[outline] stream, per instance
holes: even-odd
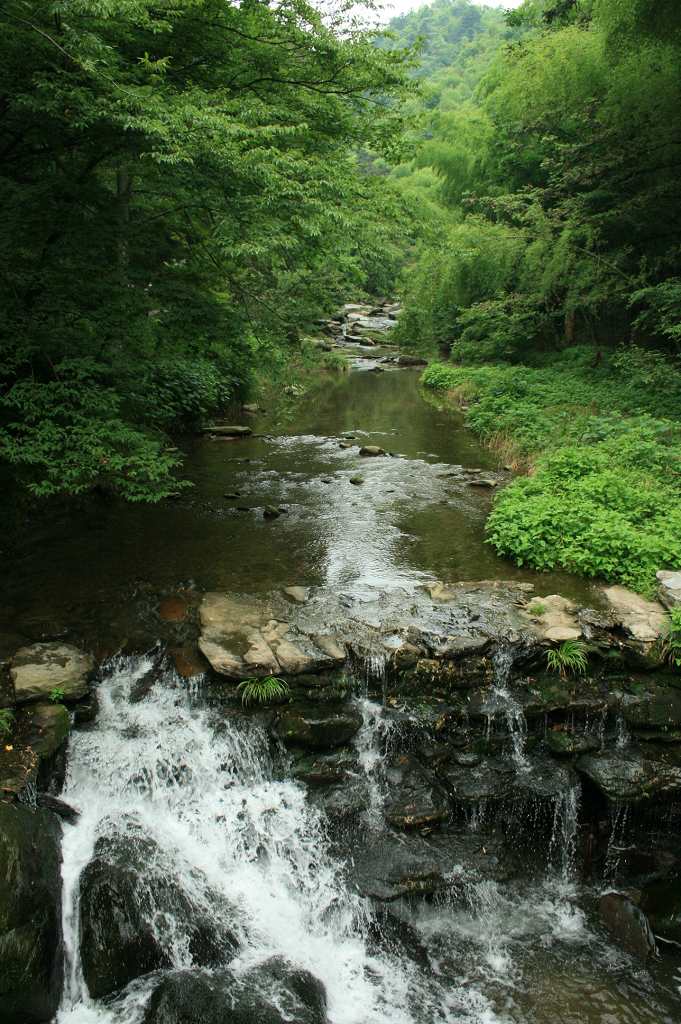
[[[21,639],[42,623],[46,638],[70,636],[102,652],[96,682],[97,718],[72,731],[62,799],[81,814],[62,828],[64,988],[57,1024],[448,1024],[672,1024],[681,1016],[681,980],[668,961],[643,965],[610,941],[593,908],[606,880],[582,875],[579,862],[580,788],[573,780],[551,791],[527,749],[527,721],[509,686],[514,657],[497,654],[483,719],[508,776],[527,795],[513,805],[514,823],[488,821],[485,799],[470,803],[466,816],[403,833],[388,824],[398,774],[417,748],[429,749],[419,718],[381,699],[383,662],[368,653],[363,664],[348,664],[349,705],[362,724],[334,761],[319,754],[324,770],[343,762],[344,787],[309,787],[301,780],[299,756],[272,738],[269,716],[215,700],[204,674],[181,674],[152,647],[166,624],[158,602],[212,590],[261,594],[283,587],[325,587],[347,602],[379,602],[383,595],[416,593],[426,582],[495,579],[534,583],[538,592],[594,601],[592,587],[565,574],[538,576],[498,559],[484,542],[483,528],[493,489],[473,485],[471,471],[505,473],[454,416],[423,400],[415,369],[373,370],[382,352],[353,352],[349,373],[320,375],[285,418],[277,408],[250,416],[254,436],[240,440],[194,439],[187,443],[191,491],[156,508],[133,508],[101,501],[39,525],[10,552],[0,598]],[[427,864],[410,874],[427,898],[378,891],[395,883],[384,866],[392,857]],[[119,964],[108,961],[107,935],[112,923],[129,939]],[[381,445],[390,456],[361,458],[359,444]],[[127,895],[125,904],[113,897],[110,879]],[[275,519],[262,516],[266,506],[284,509]],[[431,886],[431,861],[438,864],[438,884]],[[464,752],[457,765],[478,764]]]

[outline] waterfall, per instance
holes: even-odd
[[[259,726],[198,705],[179,678],[167,671],[138,704],[128,700],[135,683],[151,665],[143,659],[116,660],[99,686],[100,715],[94,729],[73,733],[64,798],[81,812],[76,824],[63,826],[63,929],[66,960],[64,994],[57,1024],[139,1024],[156,978],[149,976],[131,983],[122,997],[105,1004],[90,1000],[81,967],[79,898],[81,873],[92,857],[98,839],[123,834],[132,827],[152,840],[162,863],[154,865],[196,905],[218,917],[230,910],[229,927],[239,940],[238,956],[228,966],[237,975],[279,954],[321,979],[327,991],[329,1024],[424,1024],[482,1020],[477,1011],[486,1002],[479,993],[457,992],[456,1012],[445,1009],[453,1000],[415,965],[397,953],[377,952],[368,939],[371,909],[344,881],[344,863],[331,857],[322,815],[307,802],[305,787],[289,779],[273,761],[266,733]],[[173,968],[191,967],[193,961],[179,924],[152,921],[160,929]],[[378,717],[367,711],[367,723]]]
[[[553,826],[549,848],[549,856],[551,860],[557,859],[561,881],[568,884],[574,876],[577,844],[580,789],[578,783],[566,789],[555,801]]]
[[[390,742],[390,736],[394,729],[394,722],[386,716],[382,706],[366,698],[358,698],[357,704],[362,715],[362,726],[355,739],[358,760],[366,781],[368,793],[368,805],[365,817],[370,828],[376,830],[384,827],[383,810],[386,794],[386,785],[383,768],[386,750]]]
[[[487,718],[487,739],[491,739],[492,725],[498,709],[503,715],[512,746],[512,758],[518,771],[527,772],[531,768],[526,752],[527,722],[521,706],[507,688],[514,659],[513,649],[509,646],[497,650],[493,657],[494,681],[491,694],[490,709]]]

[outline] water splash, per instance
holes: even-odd
[[[218,916],[230,909],[229,928],[237,933],[241,948],[230,969],[242,972],[274,955],[284,955],[322,980],[327,992],[330,1024],[406,1024],[481,1020],[476,1008],[486,1001],[478,994],[459,993],[456,1012],[442,1012],[443,994],[409,961],[373,950],[366,935],[370,912],[364,901],[345,886],[343,866],[330,855],[322,816],[308,804],[304,787],[292,781],[278,779],[264,730],[245,722],[219,718],[194,704],[177,676],[166,672],[140,703],[129,703],[130,690],[150,665],[143,660],[118,660],[99,688],[100,715],[95,729],[73,734],[64,797],[81,812],[77,823],[63,828],[63,929],[66,964],[64,994],[57,1024],[139,1024],[155,980],[151,977],[133,982],[113,1004],[96,1003],[89,998],[80,961],[79,904],[80,876],[100,837],[119,834],[133,823],[162,852],[163,868],[195,905],[205,906],[218,893],[213,909]],[[172,929],[165,935],[174,968],[193,965],[186,943]]]
[[[556,799],[554,807],[554,817],[549,848],[549,857],[551,861],[557,860],[561,880],[567,884],[575,875],[580,793],[580,786],[576,784],[569,787]]]
[[[494,681],[488,704],[486,739],[490,740],[497,710],[503,715],[507,732],[511,742],[513,760],[518,771],[525,772],[530,771],[530,763],[526,753],[527,721],[522,707],[509,690],[508,685],[514,660],[514,653],[511,646],[497,649],[492,659],[494,674]]]

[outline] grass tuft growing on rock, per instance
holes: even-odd
[[[244,680],[238,685],[237,690],[241,696],[242,705],[246,707],[254,705],[265,705],[282,700],[288,696],[290,689],[285,680],[272,676],[260,678],[252,678]]]

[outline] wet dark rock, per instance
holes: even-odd
[[[601,897],[599,903],[599,912],[604,924],[613,937],[625,950],[642,960],[646,960],[657,953],[655,939],[646,915],[624,893],[610,892]]]
[[[593,734],[566,729],[552,729],[547,734],[545,742],[551,753],[559,757],[590,753],[598,750],[600,745],[597,737]]]
[[[406,897],[427,897],[440,893],[457,893],[467,879],[503,881],[513,877],[517,870],[514,858],[505,847],[502,838],[492,833],[475,833],[445,827],[426,835],[418,832],[400,833],[363,833],[354,844],[349,869],[351,882],[360,894],[386,903]]]
[[[681,944],[681,875],[676,873],[671,876],[650,883],[644,887],[641,899],[641,908],[645,913],[656,936],[669,942],[675,942]]]
[[[344,707],[336,709],[325,707],[304,709],[288,708],[279,714],[273,725],[273,734],[288,745],[324,750],[342,746],[349,742],[361,727],[362,717],[353,707]]]
[[[173,875],[172,864],[165,863],[158,845],[131,824],[127,833],[101,837],[96,844],[93,858],[83,871],[80,881],[80,952],[85,980],[92,998],[100,998],[118,991],[135,978],[154,970],[171,967],[171,949],[179,933],[183,935],[196,966],[218,966],[227,962],[238,946],[234,934],[222,923],[229,910],[224,900],[216,894],[210,897],[214,907],[219,907],[220,914],[209,912],[208,907],[197,907],[190,901],[181,884]]]
[[[359,772],[359,767],[355,753],[351,750],[345,749],[332,754],[320,755],[307,755],[298,759],[294,765],[293,776],[300,781],[312,786],[335,784],[343,782]]]
[[[516,767],[510,759],[498,757],[485,759],[474,765],[455,764],[448,767],[441,777],[453,801],[460,804],[476,804],[481,801],[501,802],[511,797],[516,780]]]
[[[622,712],[627,724],[636,729],[653,730],[660,732],[672,731],[681,728],[681,690],[670,686],[656,685],[650,687],[638,700],[624,702]]]
[[[321,1024],[326,1024],[326,996],[322,984],[308,972],[289,964],[276,956],[238,979],[227,970],[211,974],[195,970],[176,971],[163,978],[153,994],[144,1018],[144,1024],[250,1024]]]
[[[349,481],[352,485],[358,486],[364,483],[364,478],[360,476],[352,476]]]
[[[30,787],[59,792],[64,779],[67,741],[70,728],[69,712],[61,703],[38,702],[29,704],[17,710],[10,743],[0,746],[0,792],[13,798],[26,799]]]
[[[626,748],[622,750],[615,750],[581,756],[576,763],[577,770],[588,777],[609,800],[635,803],[647,799],[677,797],[681,794],[681,767],[647,757],[636,748]]]
[[[36,798],[36,803],[38,807],[50,811],[58,817],[70,824],[75,824],[80,816],[80,812],[64,801],[47,793],[39,793]]]
[[[270,505],[264,507],[263,512],[263,517],[266,519],[275,519],[279,517],[281,513],[278,507]]]
[[[426,970],[430,970],[432,966],[428,952],[416,929],[392,910],[386,903],[377,906],[368,928],[370,949],[375,948],[378,952],[386,952],[390,955],[405,958]]]
[[[497,481],[488,477],[475,477],[475,478],[468,480],[469,486],[484,488],[493,488],[497,486]]]
[[[369,457],[386,456],[386,451],[379,446],[371,445],[365,445],[360,448],[359,452],[360,456]]]
[[[0,802],[0,1005],[3,1024],[42,1024],[53,1017],[59,1005],[62,983],[60,841],[60,828],[57,819],[49,812]]]
[[[92,723],[96,720],[99,709],[99,703],[96,691],[91,691],[88,696],[74,705],[73,712],[73,721],[75,726],[88,725]]]
[[[406,830],[427,827],[439,824],[449,818],[450,808],[446,793],[432,772],[422,766],[411,756],[403,756],[391,765],[387,773],[390,796],[385,808],[385,818],[394,827]]]

